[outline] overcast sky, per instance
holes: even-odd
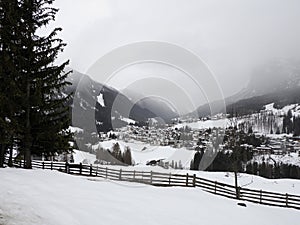
[[[150,40],[163,41],[179,45],[194,52],[205,61],[214,73],[225,95],[228,96],[238,91],[247,84],[250,74],[255,66],[263,63],[271,58],[283,57],[300,58],[300,0],[294,0],[174,0],[56,0],[55,6],[60,8],[56,21],[49,28],[56,26],[62,27],[63,31],[60,35],[68,45],[60,59],[70,58],[71,62],[71,67],[81,72],[85,73],[93,63],[103,55],[120,46],[134,42]]]

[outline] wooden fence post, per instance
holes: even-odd
[[[238,185],[236,188],[236,199],[240,199],[240,187]]]
[[[133,180],[135,180],[135,173],[136,173],[134,169],[133,174]]]
[[[108,168],[106,166],[106,180],[108,176]]]
[[[82,163],[80,163],[79,166],[79,172],[81,176],[82,173]]]
[[[193,174],[193,187],[196,187],[196,174]]]
[[[44,171],[45,167],[45,164],[43,160],[42,164],[42,168]]]
[[[151,172],[150,170],[150,182],[152,185],[153,174],[152,170]]]
[[[92,164],[90,164],[90,176],[92,176]]]
[[[169,184],[171,187],[171,172],[169,175]]]
[[[186,177],[186,185],[188,188],[189,175],[187,172]]]
[[[68,173],[68,162],[66,162],[65,165],[65,173]]]
[[[119,176],[119,180],[122,180],[122,169],[120,169]]]
[[[214,189],[216,195],[217,192],[217,181],[215,181],[215,184]]]
[[[98,175],[98,165],[97,163],[96,174],[96,178]]]
[[[260,204],[262,204],[262,190],[260,190]]]
[[[53,170],[53,162],[52,160],[50,166],[51,170]]]
[[[288,193],[286,193],[286,207],[288,207]]]

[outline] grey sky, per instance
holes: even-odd
[[[58,26],[62,27],[63,31],[60,35],[68,45],[59,59],[71,59],[71,67],[81,72],[86,72],[93,63],[106,53],[117,47],[134,42],[140,41],[151,40],[170,42],[191,50],[203,59],[213,71],[223,90],[224,94],[228,96],[236,92],[247,84],[251,72],[256,65],[260,64],[273,57],[285,57],[300,58],[300,0],[181,0],[106,0],[56,0],[55,5],[60,8],[56,22],[49,27]]]

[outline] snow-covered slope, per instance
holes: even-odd
[[[188,168],[190,167],[190,163],[196,151],[188,150],[185,148],[174,148],[170,146],[153,146],[149,144],[137,141],[130,142],[126,142],[119,140],[108,140],[110,141],[105,141],[93,146],[94,150],[101,147],[105,149],[112,149],[112,146],[117,142],[119,143],[121,151],[125,151],[124,150],[126,146],[130,147],[133,160],[134,160],[135,164],[144,165],[151,160],[157,160],[164,159],[165,162],[173,162],[171,161],[177,162],[181,161],[182,166]]]
[[[192,188],[156,187],[139,184],[120,182],[113,182],[102,179],[67,175],[56,171],[28,170],[6,168],[0,170],[1,183],[0,188],[0,225],[61,225],[122,224],[138,225],[165,224],[180,225],[184,224],[193,225],[199,224],[245,225],[262,224],[266,225],[283,224],[297,224],[300,219],[300,212],[293,209],[279,208],[247,203],[247,207],[238,206],[237,201],[206,193],[198,188]]]
[[[281,133],[283,129],[283,116],[288,114],[288,111],[290,111],[292,116],[299,117],[300,115],[300,106],[298,103],[294,104],[290,104],[285,106],[281,108],[277,108],[275,107],[275,103],[271,103],[264,105],[262,110],[260,110],[260,112],[247,115],[240,117],[239,116],[238,122],[241,123],[245,123],[246,133],[249,126],[251,126],[254,132],[258,132],[264,134],[270,134],[271,129],[273,130],[273,134],[274,132],[275,134],[278,129]]]
[[[255,161],[259,163],[260,164],[264,161],[269,164],[270,164],[274,165],[274,161],[280,165],[282,162],[282,164],[295,165],[300,167],[300,158],[298,155],[298,153],[290,153],[288,154],[280,155],[270,154],[260,155],[254,156],[253,160],[251,161]]]
[[[134,103],[125,95],[113,88],[102,84],[90,78],[88,75],[82,74],[74,70],[73,73],[66,79],[73,84],[65,88],[65,94],[73,93],[72,99],[69,103],[72,108],[72,125],[78,127],[85,129],[89,128],[88,130],[93,127],[96,119],[97,126],[97,130],[107,132],[113,128],[126,126],[129,123],[137,121],[146,121],[150,118],[153,118],[157,116],[156,111],[151,108],[161,108],[160,105],[165,107],[159,112],[170,120],[178,115],[169,107],[156,100],[148,101],[152,104],[138,102]],[[130,108],[129,115],[127,111]],[[118,99],[117,103],[114,102]],[[86,119],[91,118],[93,119]]]
[[[94,163],[96,159],[96,155],[94,154],[93,154],[86,152],[78,150],[73,150],[74,163],[79,163],[92,164]]]
[[[282,109],[278,109],[274,107],[274,103],[272,103],[265,105],[264,108],[265,111],[273,113],[273,115],[280,116],[287,115],[288,111],[291,110],[292,115],[298,117],[296,116],[300,116],[300,105],[298,104],[292,104],[284,106]]]
[[[159,166],[146,166],[145,162],[150,159],[160,159],[161,152],[157,151],[157,152],[153,149],[146,149],[144,153],[140,152],[140,155],[133,151],[133,155],[138,157],[139,161],[138,165],[132,166],[128,166],[106,165],[104,166],[114,169],[130,170],[143,171],[153,171],[165,173],[181,174],[185,174],[189,173],[191,175],[195,174],[199,177],[202,177],[211,180],[232,185],[234,185],[234,174],[229,172],[217,172],[197,171],[193,171],[185,169],[181,170],[177,170],[170,167],[166,169]],[[245,187],[259,190],[261,189],[274,192],[296,194],[297,196],[300,192],[300,180],[294,179],[269,179],[254,175],[243,173],[238,173],[238,186]],[[75,163],[80,163],[80,162],[89,164],[94,162],[96,160],[96,156],[88,153],[75,150],[75,154],[74,157]],[[271,155],[272,158],[278,162],[281,162],[296,165],[300,165],[299,158],[293,153],[291,153],[290,156],[286,155],[282,156],[276,155]],[[172,161],[170,160],[178,161],[184,158],[189,156],[187,152],[182,151],[178,151],[172,152],[164,152],[165,155],[172,154],[168,157],[166,157],[166,161]],[[262,156],[255,156],[254,160],[258,162],[262,162]],[[274,160],[269,160],[266,156],[264,161],[272,164]],[[182,164],[184,168],[189,168],[189,163],[184,164],[184,160]],[[138,148],[138,144],[135,142],[136,146],[132,145],[130,146],[134,148]],[[148,150],[151,154],[146,154]],[[122,143],[120,145],[123,151]],[[107,146],[110,146],[107,142]],[[180,154],[186,154],[183,156]]]
[[[175,125],[174,124],[174,128],[181,128],[187,126],[193,129],[202,129],[215,128],[213,127],[220,128],[224,128],[230,125],[230,121],[227,119],[215,119],[217,120],[212,120],[200,121],[200,120],[196,122],[186,123],[186,122]]]

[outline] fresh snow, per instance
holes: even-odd
[[[97,97],[97,101],[103,108],[105,106],[104,102],[103,95],[101,92]]]
[[[93,154],[86,152],[78,150],[73,150],[74,163],[79,163],[92,164],[94,163],[96,159],[96,155],[94,154]]]
[[[121,120],[129,124],[135,124],[136,122],[136,121],[128,118],[122,117],[120,117]]]
[[[264,161],[268,163],[273,165],[274,163],[274,159],[280,166],[281,162],[282,164],[295,165],[299,167],[300,167],[300,157],[298,157],[298,153],[291,153],[287,154],[281,155],[272,154],[258,155],[253,157],[252,161],[258,162],[260,164]]]
[[[119,143],[121,151],[125,151],[124,150],[126,146],[130,147],[133,160],[134,160],[135,164],[140,164],[145,165],[148,161],[153,160],[157,160],[164,159],[164,161],[172,162],[172,160],[179,162],[179,159],[184,167],[190,167],[190,162],[196,152],[192,150],[188,150],[185,148],[174,148],[170,146],[153,146],[149,144],[142,142],[137,141],[129,142],[125,142],[121,140],[108,140],[110,141],[105,141],[91,147],[95,150],[101,147],[105,149],[112,149],[113,144],[117,142]]]
[[[290,109],[292,112],[292,114],[296,116],[299,115],[300,111],[299,105],[297,104],[292,104],[284,106],[282,109],[278,109],[274,108],[274,103],[271,103],[264,106],[264,107],[266,111],[274,112],[272,113],[275,115],[286,115]]]
[[[230,125],[230,121],[227,119],[218,119],[214,120],[199,121],[195,122],[187,123],[186,122],[175,125],[173,128],[181,128],[187,126],[191,128],[192,129],[206,129],[215,127],[218,128],[224,128]]]
[[[266,225],[283,224],[297,224],[300,220],[299,210],[267,206],[245,202],[247,207],[237,206],[237,200],[233,200],[207,193],[198,188],[162,187],[155,187],[141,184],[122,182],[114,182],[100,178],[93,178],[69,175],[54,171],[5,168],[0,170],[1,183],[0,188],[0,224],[7,225],[71,225],[112,224],[148,225],[152,224],[193,225],[201,224],[206,225],[216,224],[229,225],[245,225],[262,224]]]
[[[294,179],[267,179],[259,176],[243,173],[238,173],[238,186],[261,190],[262,189],[268,191],[278,192],[283,193],[287,193],[299,195],[300,191],[300,180]],[[139,156],[142,163],[139,163],[134,166],[128,166],[106,165],[98,165],[101,167],[108,167],[114,169],[130,170],[143,171],[152,171],[166,173],[181,174],[185,174],[189,173],[191,175],[195,174],[200,177],[232,185],[234,185],[234,177],[233,173],[225,172],[211,172],[203,171],[179,170],[171,169],[173,168],[166,169],[159,166],[146,166],[145,163],[149,158],[145,157],[143,162],[143,156]],[[84,162],[88,164],[92,163],[96,160],[96,156],[92,154],[75,150],[74,159],[76,163]],[[299,160],[292,155],[279,158],[284,162],[288,162],[295,164],[299,163]],[[173,153],[167,160],[173,160],[178,162],[182,158],[179,154],[183,151]],[[159,156],[158,151],[156,155],[149,159],[157,159],[164,158]],[[189,167],[190,160],[185,166],[184,161],[182,161],[182,165],[186,168]],[[155,149],[146,149],[145,152],[155,152]],[[296,161],[290,162],[293,160],[298,160],[296,163]],[[255,160],[262,160],[261,158]],[[267,162],[272,163],[271,160]],[[275,157],[279,157],[281,156],[273,156]],[[134,154],[134,150],[132,153]]]
[[[286,194],[287,193],[292,194],[299,195],[300,191],[300,180],[296,179],[269,179],[254,175],[243,173],[238,173],[238,186],[253,189],[260,190],[269,191]],[[196,173],[197,176],[227,184],[234,185],[234,174],[229,172],[220,172],[194,171],[181,171],[182,175],[187,173],[191,174]]]
[[[76,133],[74,132],[78,133],[83,132],[83,129],[78,127],[69,126],[69,131],[73,133]]]

